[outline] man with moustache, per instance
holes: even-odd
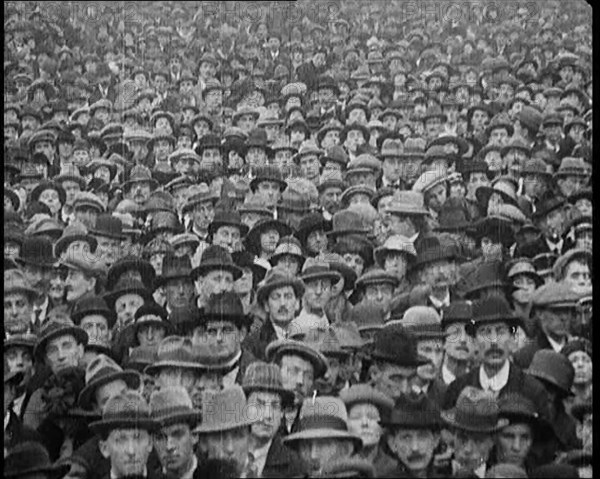
[[[532,400],[543,417],[549,417],[548,404],[548,397],[542,385],[535,379],[524,373],[522,369],[509,360],[515,346],[515,334],[517,327],[523,323],[511,310],[506,299],[498,295],[493,295],[473,303],[473,325],[467,329],[474,338],[482,365],[458,377],[448,387],[443,402],[442,410],[448,410],[454,406],[461,391],[468,385],[491,393],[494,398],[510,391],[518,391]]]
[[[29,332],[34,328],[34,324],[32,324],[34,305],[39,293],[30,285],[22,271],[18,269],[5,270],[4,277],[4,334],[21,334]]]
[[[89,255],[80,250],[78,250],[61,259],[58,264],[59,270],[65,279],[66,300],[72,311],[80,300],[93,296],[99,293],[102,279],[106,274],[106,266],[102,260]]]
[[[472,301],[452,301],[451,304],[443,309],[441,325],[445,335],[444,346],[444,357],[440,371],[440,378],[446,386],[453,382],[456,378],[468,372],[471,368],[477,352],[474,340],[467,332],[467,328],[473,321]]]
[[[264,360],[266,347],[273,341],[279,339],[285,339],[291,336],[294,332],[290,325],[300,307],[300,301],[304,293],[304,285],[301,280],[280,266],[274,266],[267,274],[257,291],[257,303],[267,312],[267,319],[261,327],[245,339],[244,345],[257,359]]]
[[[280,429],[283,410],[293,404],[294,398],[294,393],[284,388],[281,379],[281,371],[278,365],[258,361],[250,365],[246,371],[242,382],[242,386],[247,397],[249,407],[255,407],[258,414],[258,419],[251,427],[249,454],[250,454],[248,472],[251,472],[251,477],[273,477],[277,476],[294,477],[302,474],[307,468],[296,452],[284,446],[282,442],[282,434]]]
[[[140,206],[144,205],[150,196],[151,193],[159,184],[153,179],[149,170],[142,166],[136,164],[131,171],[128,180],[122,184],[124,199],[130,199]]]

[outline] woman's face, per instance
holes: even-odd
[[[576,351],[571,353],[568,358],[574,368],[575,372],[574,380],[574,384],[591,384],[592,378],[592,360],[590,356],[584,351]]]
[[[363,444],[366,448],[378,445],[383,431],[379,423],[381,419],[379,411],[375,405],[368,403],[359,403],[351,406],[348,415],[348,421],[349,431],[360,436],[363,441]]]

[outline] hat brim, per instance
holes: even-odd
[[[196,280],[199,276],[203,276],[208,272],[216,270],[223,270],[231,272],[233,276],[234,281],[242,277],[243,273],[239,267],[232,263],[207,263],[195,267],[191,272],[191,279]]]
[[[464,424],[460,423],[456,420],[456,413],[454,409],[447,411],[441,411],[441,416],[443,421],[450,426],[454,428],[469,432],[480,433],[493,433],[498,431],[502,429],[508,425],[508,420],[499,418],[497,423],[492,427],[477,427]]]
[[[248,427],[255,423],[259,419],[257,418],[253,419],[247,419],[243,421],[234,423],[228,423],[208,426],[203,422],[199,427],[195,428],[192,432],[199,434],[208,434],[222,432],[226,431],[235,430]]]
[[[249,397],[252,392],[266,392],[278,394],[280,395],[283,407],[290,406],[294,404],[295,395],[293,391],[282,388],[276,387],[270,387],[255,385],[256,386],[242,387],[247,397]]]
[[[249,227],[241,222],[239,223],[232,221],[220,220],[218,221],[213,221],[208,227],[208,234],[211,235],[215,233],[220,227],[225,226],[230,226],[238,228],[240,231],[240,235],[243,237],[247,235],[249,230]]]
[[[193,410],[188,412],[182,412],[153,417],[154,421],[155,421],[162,427],[166,427],[171,425],[184,423],[193,424],[198,424],[202,419],[202,415],[201,411],[197,410]]]
[[[277,231],[280,237],[288,236],[292,234],[293,232],[292,228],[288,225],[279,220],[272,219],[257,224],[248,232],[244,241],[245,244],[248,250],[255,250],[254,253],[259,253],[256,247],[260,245],[260,236],[265,232],[273,229]]]
[[[145,418],[133,419],[123,419],[115,419],[95,421],[89,424],[89,429],[96,434],[101,436],[115,429],[127,429],[146,430],[152,432],[160,429],[160,425],[154,420]]]
[[[145,301],[149,301],[152,299],[152,295],[147,288],[143,287],[130,287],[111,292],[105,295],[104,298],[107,303],[108,307],[113,307],[116,300],[121,296],[128,294],[137,294],[141,296]]]
[[[122,371],[99,378],[87,384],[81,392],[78,401],[79,406],[85,410],[90,409],[92,405],[91,403],[96,390],[100,387],[114,381],[121,380],[125,382],[130,389],[137,389],[140,387],[141,381],[139,374],[133,371]]]
[[[90,251],[93,253],[97,247],[97,242],[96,238],[91,235],[87,234],[78,234],[74,235],[71,235],[60,238],[55,244],[54,250],[57,257],[60,257],[64,251],[68,249],[68,246],[74,242],[78,241],[82,241],[87,242],[90,247]]]
[[[76,338],[77,342],[82,344],[85,346],[88,342],[88,336],[86,332],[79,327],[66,325],[65,326],[53,331],[46,335],[41,337],[38,342],[34,348],[34,356],[39,358],[44,351],[46,344],[51,340],[61,336],[70,335],[74,336]]]
[[[328,270],[330,271],[325,271],[306,274],[301,274],[300,277],[304,283],[309,281],[321,279],[330,280],[335,284],[343,277],[342,274],[337,271],[333,270]]]
[[[154,375],[158,373],[161,369],[166,368],[176,368],[199,371],[206,371],[210,369],[197,362],[189,362],[173,360],[161,360],[149,365],[144,368],[144,374]]]
[[[281,340],[275,340],[268,345],[265,352],[266,354],[267,361],[271,361],[286,354],[294,354],[307,359],[313,366],[315,371],[314,375],[316,379],[325,375],[328,368],[328,362],[325,356],[318,351],[299,341]]]
[[[3,477],[8,478],[14,478],[23,477],[27,475],[42,474],[46,474],[51,479],[58,479],[64,477],[69,471],[71,467],[70,464],[62,464],[60,465],[50,465],[46,467],[32,467],[28,469],[23,469],[13,472],[5,470]]]
[[[424,365],[429,363],[430,361],[427,359],[418,355],[413,358],[400,358],[393,356],[373,352],[370,356],[374,359],[382,361],[387,362],[401,366],[410,367],[416,367]],[[407,361],[403,359],[410,359]],[[362,328],[363,331],[366,328]],[[377,329],[382,329],[381,327]]]
[[[294,290],[296,294],[297,298],[302,298],[305,288],[304,284],[297,276],[292,278],[280,281],[268,283],[258,289],[256,294],[257,296],[257,302],[259,305],[264,303],[272,291],[276,289],[281,288],[288,286],[291,286]]]
[[[317,428],[313,429],[309,429],[288,435],[287,437],[283,438],[283,443],[290,447],[294,448],[298,442],[304,440],[327,439],[347,439],[353,441],[355,448],[355,452],[359,450],[362,447],[363,443],[361,438],[347,431],[344,431],[326,428]]]
[[[493,193],[499,194],[507,203],[519,208],[519,205],[516,199],[510,196],[504,192],[488,186],[482,186],[476,189],[475,194],[479,204],[487,209],[489,199]]]

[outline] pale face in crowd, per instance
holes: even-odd
[[[205,452],[209,458],[226,460],[235,462],[240,472],[246,463],[249,447],[250,432],[248,426],[242,427],[221,432],[204,434],[200,434],[199,446],[201,451]]]
[[[118,379],[102,385],[97,388],[94,394],[94,407],[96,411],[101,412],[108,400],[112,397],[125,391],[128,387],[124,380]]]
[[[198,441],[198,436],[193,433],[189,424],[181,423],[177,423],[163,427],[159,432],[154,434],[154,446],[159,458],[161,464],[167,471],[180,477],[188,471],[195,453],[194,448]]]
[[[584,351],[576,351],[567,356],[574,368],[575,372],[573,383],[576,385],[586,385],[591,384],[593,367],[592,360],[588,353]]]
[[[417,372],[418,376],[425,382],[428,383],[434,380],[439,374],[442,365],[444,354],[443,343],[444,343],[442,339],[419,339],[417,342],[417,353],[430,360],[428,363],[418,367]]]
[[[206,326],[205,335],[205,341],[212,355],[216,357],[224,357],[228,358],[232,357],[241,350],[241,344],[246,336],[246,332],[245,328],[238,328],[232,321],[209,321]]]
[[[357,403],[352,405],[348,411],[348,423],[349,431],[361,437],[363,441],[363,447],[371,448],[378,445],[384,430],[379,424],[381,417],[379,410],[373,403]]]
[[[33,310],[33,303],[30,297],[23,293],[15,292],[4,295],[4,322],[6,330],[10,333],[24,333],[31,325],[31,321]]]
[[[282,407],[281,396],[277,393],[262,391],[253,391],[248,397],[248,407],[256,409],[258,420],[251,425],[251,433],[259,443],[263,443],[272,439],[277,432],[280,426],[282,418]]]
[[[127,293],[116,299],[114,308],[117,315],[117,321],[120,327],[122,328],[134,322],[135,314],[140,307],[144,304],[144,300],[140,295]]]
[[[233,274],[229,271],[215,269],[217,270],[208,271],[203,277],[199,277],[196,281],[196,291],[200,296],[198,301],[206,302],[211,295],[229,291],[233,291],[234,284]]]
[[[496,442],[499,460],[506,463],[514,464],[523,468],[525,460],[530,452],[533,441],[533,432],[530,424],[524,423],[514,423],[502,429],[497,435]]]
[[[454,433],[455,457],[456,460],[462,468],[473,471],[479,467],[488,460],[489,454],[494,444],[491,434],[483,433],[468,432],[457,429]]]
[[[239,228],[234,226],[221,226],[214,232],[213,236],[213,240],[212,244],[220,246],[224,248],[231,253],[237,250],[240,244],[241,238],[241,233]]]
[[[375,388],[387,395],[395,400],[404,395],[410,393],[415,382],[417,369],[416,367],[399,366],[394,364],[381,362],[372,366],[370,371],[371,379]]]
[[[473,338],[466,333],[466,324],[464,323],[455,322],[445,326],[444,331],[446,336],[444,344],[444,350],[446,355],[457,361],[470,361],[475,354],[476,348]]]
[[[353,451],[353,445],[351,441],[347,439],[342,439],[324,438],[322,439],[309,439],[300,441],[298,445],[298,451],[301,457],[309,466],[310,470],[314,473],[321,471],[324,466],[332,461],[344,459],[350,457]]]
[[[99,448],[103,457],[110,460],[111,468],[119,477],[132,476],[136,475],[142,476],[146,468],[147,461],[153,447],[151,436],[148,431],[137,429],[116,429],[110,432],[107,439],[99,441]]]
[[[332,281],[329,279],[314,279],[306,282],[305,285],[306,288],[303,300],[307,309],[315,311],[321,311],[330,300],[332,292]]]
[[[7,372],[19,371],[24,373],[24,378],[22,384],[27,384],[34,372],[33,363],[33,353],[31,349],[18,346],[14,346],[4,350],[4,356],[6,363]]]
[[[493,370],[497,370],[502,367],[516,348],[515,335],[513,331],[509,325],[501,321],[491,322],[479,326],[475,332],[475,341],[483,364]]]
[[[89,341],[91,343],[96,343],[109,344],[110,342],[111,333],[108,324],[107,318],[99,314],[90,314],[82,318],[79,325],[88,335]]]
[[[314,375],[314,367],[312,363],[300,356],[290,354],[286,354],[281,357],[280,363],[282,380],[283,387],[288,390],[293,391],[295,395],[295,404],[300,405],[305,398],[310,396],[315,378]]]
[[[564,281],[574,292],[580,293],[591,292],[592,285],[590,268],[587,263],[579,261],[571,261],[565,269],[564,277]]]
[[[269,316],[270,320],[275,324],[281,327],[285,327],[289,325],[294,318],[299,309],[300,303],[293,286],[285,286],[271,291],[264,306],[265,310]]]
[[[403,464],[413,473],[420,473],[426,470],[432,459],[434,450],[437,446],[440,438],[439,434],[435,433],[430,429],[405,429],[401,428],[388,435],[388,445],[398,459]]]
[[[73,335],[67,334],[49,340],[45,348],[46,362],[54,374],[66,368],[78,366],[83,357],[84,350],[83,345],[78,343],[76,339]]]

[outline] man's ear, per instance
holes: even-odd
[[[110,453],[108,445],[106,440],[99,440],[98,444],[100,452],[105,459],[109,459],[110,457]]]
[[[387,432],[385,438],[387,444],[390,450],[395,454],[397,453],[397,451],[394,440],[393,441],[394,437],[393,434],[391,432]]]
[[[375,363],[373,363],[369,368],[368,373],[369,379],[371,383],[374,383],[378,381],[381,376],[382,372],[379,366]]]

